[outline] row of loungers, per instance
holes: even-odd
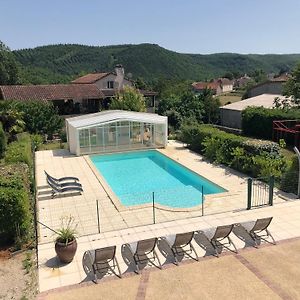
[[[174,259],[174,263],[178,266],[178,256],[185,254],[198,261],[199,259],[194,247],[191,243],[196,233],[200,233],[204,235],[213,248],[217,257],[219,257],[219,251],[222,252],[223,248],[225,248],[233,252],[238,253],[237,249],[230,237],[231,232],[235,226],[242,226],[253,240],[255,248],[260,244],[257,242],[263,240],[273,244],[277,244],[268,229],[273,217],[268,218],[257,219],[254,225],[250,228],[245,225],[237,224],[218,226],[215,231],[213,236],[209,238],[201,231],[182,233],[171,236],[141,240],[134,243],[126,244],[122,245],[122,249],[127,247],[131,253],[135,264],[135,273],[140,273],[139,264],[147,261],[154,264],[155,260],[158,264],[157,267],[161,269],[162,267],[159,257],[156,251],[156,247],[159,240],[162,240],[166,242],[171,250]],[[90,257],[92,264],[93,273],[95,277],[95,282],[97,282],[97,272],[110,269],[114,274],[121,278],[121,271],[116,256],[116,246],[112,246],[110,247],[100,248],[93,251],[88,251],[86,252]],[[193,252],[194,257],[191,256]],[[271,242],[268,240],[271,238]],[[117,267],[117,273],[115,270]]]
[[[66,193],[79,192],[79,193],[83,192],[82,186],[77,177],[68,177],[56,178],[52,176],[45,171],[44,170],[46,177],[47,182],[50,187],[51,187],[52,191],[52,198],[53,198],[58,194]]]

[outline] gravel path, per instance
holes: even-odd
[[[23,261],[26,257],[25,253],[18,254],[9,258],[9,255],[7,251],[1,251],[0,254],[0,299],[15,299],[20,300],[31,299],[35,299],[35,292],[36,288],[34,271],[32,267],[31,270],[28,274],[23,267]]]

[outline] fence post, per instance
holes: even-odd
[[[153,223],[155,224],[156,223],[155,212],[155,199],[154,192],[152,192],[152,198],[153,212]]]
[[[269,205],[272,206],[273,206],[273,197],[274,183],[275,179],[274,181],[274,176],[271,176],[269,180]]]
[[[247,197],[247,210],[250,210],[251,209],[252,193],[252,180],[253,182],[252,178],[248,178],[247,181],[248,190]]]
[[[203,192],[204,194],[204,189],[202,185],[202,216],[204,216],[204,195]]]
[[[99,215],[99,211],[98,198],[96,201],[97,215],[97,221],[98,229],[98,233],[100,233],[100,222]]]

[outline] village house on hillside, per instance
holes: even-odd
[[[69,84],[30,85],[10,85],[0,86],[0,100],[13,100],[28,101],[33,100],[50,101],[58,108],[61,115],[79,114],[99,112],[100,110],[108,109],[111,98],[115,96],[117,92],[121,91],[126,86],[134,86],[134,81],[126,78],[123,66],[118,64],[115,68],[115,72],[99,73],[93,73],[85,75],[74,80]],[[155,112],[155,99],[157,92],[142,90],[138,90],[143,94],[146,99],[147,112]]]
[[[232,91],[233,89],[233,81],[230,80],[226,78],[217,78],[219,79],[215,79],[211,82],[195,82],[192,84],[193,90],[197,93],[201,93],[206,89],[210,89],[213,93],[215,95],[219,95],[223,93]]]
[[[233,88],[235,89],[239,88],[243,88],[252,80],[251,77],[249,77],[246,73],[245,75],[241,77],[234,80]]]

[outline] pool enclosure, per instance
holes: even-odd
[[[167,117],[155,114],[117,110],[105,111],[93,114],[88,114],[77,117],[66,119],[66,127],[68,143],[70,152],[77,155],[96,153],[105,153],[126,150],[131,150],[155,148],[165,147],[167,143]]]

